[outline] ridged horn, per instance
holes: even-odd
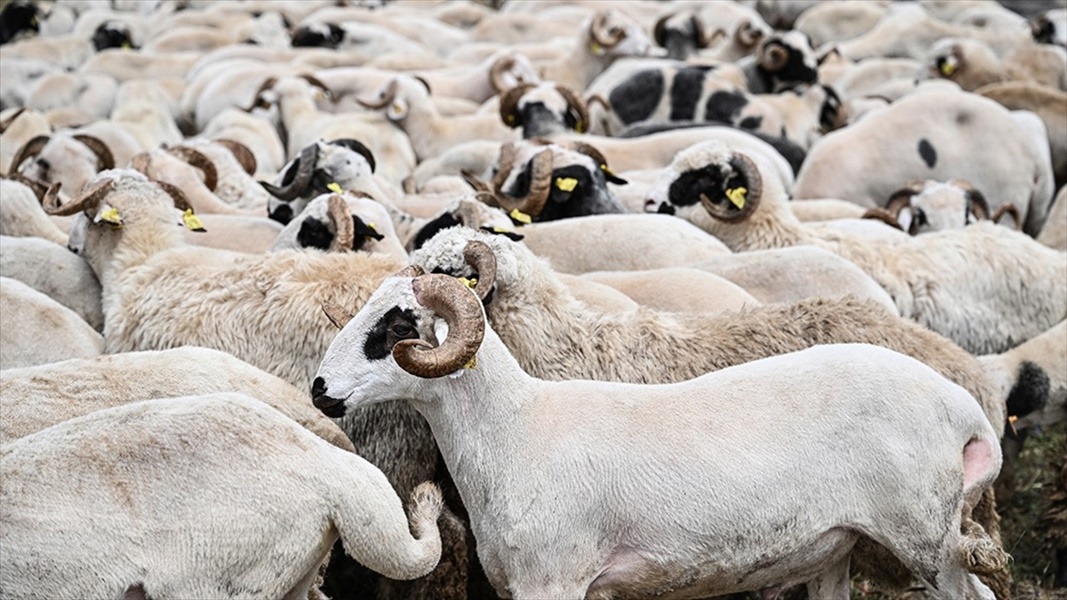
[[[350,251],[353,247],[355,236],[354,224],[346,202],[340,195],[332,194],[327,201],[327,215],[334,224],[336,233],[330,248],[330,252],[343,252]]]
[[[884,208],[878,207],[870,208],[862,215],[862,219],[874,219],[879,220],[899,230],[903,231],[903,228],[897,219],[896,215]]]
[[[910,206],[912,197],[921,193],[925,185],[925,181],[912,181],[901,188],[893,192],[886,201],[884,206],[886,211],[894,217],[894,219],[898,219],[901,212],[904,208]]]
[[[736,153],[731,156],[728,163],[735,173],[743,178],[745,182],[745,200],[743,208],[738,209],[728,198],[727,194],[729,190],[716,191],[717,198],[713,200],[705,193],[700,193],[699,198],[706,211],[715,218],[725,222],[732,223],[743,221],[752,216],[759,205],[762,192],[762,178],[755,163],[747,155]]]
[[[258,166],[255,156],[247,146],[240,142],[229,139],[219,139],[215,142],[225,147],[232,153],[247,175],[254,175]]]
[[[33,157],[39,154],[51,137],[47,135],[39,135],[30,139],[19,148],[9,167],[9,171],[13,173],[18,171],[18,167],[29,158]]]
[[[55,207],[43,206],[44,210],[47,214],[57,216],[68,216],[76,213],[93,209],[111,192],[116,182],[114,179],[109,178],[99,182],[62,206]]]
[[[518,111],[518,103],[522,96],[535,86],[532,84],[521,84],[508,90],[500,97],[499,106],[499,113],[504,124],[513,128],[523,126]]]
[[[511,211],[516,209],[533,217],[538,216],[542,211],[550,193],[553,163],[553,151],[548,147],[534,156],[530,163],[530,183],[529,190],[526,196],[518,198],[512,197],[503,191],[502,186],[513,166],[515,152],[514,147],[509,144],[502,148],[500,163],[497,174],[493,182],[493,192],[501,208]],[[510,147],[510,151],[504,151]]]
[[[4,133],[10,126],[26,109],[24,106],[23,108],[19,108],[6,118],[0,121],[0,134]]]
[[[579,133],[583,133],[588,130],[589,122],[589,117],[588,108],[580,96],[568,87],[557,84],[556,88],[558,92],[567,102],[569,106],[576,114],[576,120],[575,131]]]
[[[991,214],[989,204],[984,195],[974,187],[968,180],[962,179],[955,179],[948,182],[952,185],[962,190],[967,201],[968,210],[974,213],[977,219],[982,220],[991,220]]]
[[[43,194],[39,195],[38,198],[41,204],[42,208],[49,207],[53,207],[57,208],[60,206],[59,193],[62,186],[62,182],[56,182],[46,188]]]
[[[608,16],[606,12],[598,12],[594,18],[590,26],[589,32],[590,38],[605,49],[611,48],[619,44],[626,36],[625,31],[620,29],[613,31],[606,27]]]
[[[200,170],[204,176],[204,183],[207,188],[213,192],[217,186],[217,168],[211,159],[201,152],[195,149],[183,146],[168,148],[167,152]]]
[[[152,180],[152,182],[161,188],[171,199],[176,208],[184,213],[187,210],[193,210],[192,206],[185,195],[179,187],[164,181]]]
[[[389,105],[394,100],[398,87],[398,81],[394,78],[385,89],[383,97],[378,101],[366,101],[357,97],[356,98],[357,103],[365,108],[373,110],[381,109]]]
[[[115,168],[115,161],[112,153],[105,142],[94,136],[86,134],[76,134],[71,137],[86,146],[97,156],[99,164],[99,170],[107,170]]]
[[[335,303],[328,301],[322,301],[321,304],[322,309],[328,319],[338,330],[343,329],[346,324],[352,319],[354,315]]]
[[[6,179],[20,183],[31,189],[36,197],[40,200],[44,197],[44,194],[48,191],[49,187],[46,183],[26,176],[17,172],[11,172],[5,177]]]
[[[310,183],[318,159],[318,143],[312,143],[303,149],[298,159],[299,163],[297,173],[292,181],[287,185],[279,187],[267,182],[260,182],[261,186],[278,199],[287,202],[296,198],[305,191]]]
[[[497,271],[497,264],[495,255],[486,243],[476,240],[470,240],[464,250],[464,258],[466,262],[477,274],[477,283],[474,289],[476,294],[480,300],[484,301],[491,291],[495,282]]]
[[[1013,218],[1016,231],[1022,231],[1022,224],[1020,212],[1012,202],[1005,202],[998,207],[990,216],[990,220],[997,224],[1004,215],[1008,215]]]
[[[769,72],[777,72],[784,68],[788,61],[789,57],[789,51],[781,43],[773,42],[765,45],[761,51],[757,62],[761,68]]]
[[[490,84],[493,89],[495,94],[500,94],[505,90],[507,85],[503,80],[503,74],[514,66],[516,60],[514,56],[503,56],[494,61],[489,70],[489,80]]]
[[[485,328],[484,318],[480,300],[459,279],[443,274],[428,274],[416,278],[411,282],[416,299],[420,304],[432,310],[448,324],[448,336],[440,346],[434,347],[422,340],[414,339],[403,340],[394,345],[392,354],[398,365],[407,372],[422,378],[436,378],[445,376],[462,368],[473,359],[483,339]]]

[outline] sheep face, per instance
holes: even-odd
[[[95,48],[98,52],[105,49],[112,48],[117,48],[128,49],[135,48],[133,42],[131,34],[127,25],[118,21],[105,21],[96,28],[92,37],[92,41]]]
[[[619,57],[636,56],[648,56],[653,47],[653,42],[640,25],[626,18],[622,14],[612,11],[608,13],[598,13],[587,27],[589,48],[593,55],[604,59],[609,62]]]
[[[395,237],[388,212],[383,206],[370,199],[347,194],[343,196],[328,193],[312,199],[303,212],[280,232],[272,249],[291,248],[295,247],[312,248],[328,251],[362,251],[370,253],[382,251],[378,243],[384,239],[386,234]]]
[[[90,148],[65,134],[57,134],[52,136],[33,159],[22,163],[18,171],[29,178],[50,183],[62,182],[63,190],[76,194],[98,171],[100,158]]]
[[[35,2],[17,1],[6,5],[0,13],[0,44],[5,44],[11,42],[20,34],[35,34],[39,32],[41,11]]]
[[[372,152],[358,141],[349,139],[336,139],[329,142],[315,142],[316,150],[311,178],[303,189],[293,190],[298,196],[291,200],[282,200],[272,195],[268,200],[268,217],[286,225],[304,211],[310,199],[322,194],[338,193],[344,190],[361,190],[377,187],[372,178],[376,165]],[[283,188],[299,184],[295,181],[303,160],[307,160],[304,151],[284,167],[277,188]]]
[[[501,110],[505,124],[514,127],[522,126],[524,138],[545,137],[571,131],[584,132],[588,126],[587,117],[583,115],[584,107],[575,104],[580,101],[574,93],[563,92],[552,82],[528,88],[512,106],[506,106],[502,99]],[[566,93],[571,95],[572,100],[567,100]]]
[[[511,240],[506,237],[464,227],[456,226],[441,231],[410,255],[410,264],[420,267],[429,273],[438,273],[478,280],[481,274],[465,259],[465,251],[470,241],[478,241],[489,247],[495,257],[496,271],[492,287],[485,295],[484,302],[486,306],[492,305],[493,299],[500,294],[513,299],[516,304],[527,302],[531,305],[540,305],[540,300],[527,295],[534,286],[527,285],[530,274],[530,265],[545,263],[522,244]]]
[[[467,228],[504,236],[514,241],[520,241],[524,237],[515,231],[510,217],[501,209],[489,206],[475,199],[463,198],[452,203],[446,210],[426,224],[412,237],[409,243],[409,251],[417,250],[443,230],[460,225]]]
[[[713,38],[726,34],[722,30],[718,30],[714,36],[708,36],[701,20],[694,12],[686,11],[667,15],[658,20],[654,28],[654,38],[657,44],[666,49],[668,58],[679,60],[684,60],[690,55],[712,44]]]
[[[311,394],[314,405],[330,418],[342,418],[347,412],[376,402],[414,398],[421,382],[419,378],[403,370],[393,355],[393,349],[399,341],[416,340],[438,347],[438,339],[435,333],[433,314],[417,302],[412,286],[412,277],[388,277],[371,296],[361,310],[345,324],[326,352],[312,385]]]
[[[616,196],[607,187],[608,178],[617,183],[626,183],[600,166],[590,155],[551,144],[552,154],[552,170],[549,182],[548,199],[539,213],[532,216],[539,222],[595,214],[605,214],[626,212]],[[542,145],[535,143],[522,148],[514,162],[516,166],[506,177],[501,188],[505,194],[514,198],[526,197],[530,193],[531,187],[537,185],[532,174],[535,168],[533,157],[544,149]]]
[[[344,41],[345,31],[340,27],[331,23],[315,23],[301,26],[294,30],[291,39],[291,47],[319,47],[335,49]]]
[[[818,76],[818,58],[807,35],[797,30],[783,33],[777,33],[764,40],[757,56],[757,69],[773,84],[769,87],[775,91],[784,84],[799,83],[816,83]]]

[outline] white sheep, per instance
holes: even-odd
[[[73,311],[50,297],[15,279],[0,276],[0,303],[4,307],[0,312],[0,369],[16,368],[51,363],[73,358],[82,358],[96,356],[104,352],[105,344],[101,335]]]
[[[1043,332],[1067,316],[1067,263],[1063,253],[1047,248],[1026,235],[983,221],[963,229],[934,232],[904,239],[888,247],[829,227],[800,223],[788,208],[786,192],[766,165],[717,141],[694,146],[680,153],[650,193],[650,201],[686,219],[723,241],[734,252],[810,244],[835,252],[859,266],[888,291],[902,315],[948,337],[973,353],[1001,352]]]
[[[429,422],[470,515],[481,563],[498,594],[512,598],[650,596],[671,592],[682,597],[774,588],[807,581],[811,597],[847,596],[850,552],[860,536],[871,536],[890,549],[938,598],[994,597],[964,566],[991,545],[983,532],[959,533],[966,509],[993,482],[1001,460],[996,435],[970,395],[920,363],[884,349],[860,345],[824,346],[760,361],[676,384],[653,386],[586,381],[548,382],[526,375],[485,320],[480,300],[460,282],[446,275],[388,279],[335,339],[321,364],[313,391],[315,404],[328,415],[340,415],[361,405],[408,399]],[[434,320],[442,318],[449,328],[444,342]],[[792,493],[780,494],[784,480]],[[862,479],[864,486],[841,484]]]
[[[167,350],[110,354],[37,366],[4,370],[0,375],[0,404],[5,416],[0,425],[0,444],[4,444],[62,422],[85,414],[142,400],[224,392],[234,392],[249,395],[275,408],[334,446],[354,452],[353,444],[338,427],[311,405],[307,393],[224,352],[201,347],[185,346]]]
[[[149,400],[83,415],[1,446],[0,541],[6,550],[0,558],[0,583],[7,594],[23,598],[74,597],[306,598],[324,558],[338,536],[350,554],[369,567],[393,578],[410,579],[430,573],[440,558],[441,540],[436,524],[443,503],[439,490],[429,482],[415,491],[408,521],[400,500],[381,471],[357,455],[332,446],[270,406],[243,394],[219,393],[203,396]],[[182,535],[159,535],[161,525]]]
[[[47,191],[41,190],[40,199],[35,189],[36,185],[32,181],[16,179],[0,179],[0,235],[16,237],[36,237],[47,240],[61,246],[67,246],[67,236],[48,216],[42,209],[41,200],[46,197]],[[59,186],[55,186],[53,194],[58,194]]]
[[[103,332],[103,316],[101,306],[101,291],[100,284],[92,270],[85,261],[65,248],[50,241],[34,237],[11,237],[0,234],[0,277],[15,279],[45,294],[73,311],[98,332]]]
[[[270,249],[274,251],[293,248],[315,248],[326,251],[354,251],[383,254],[405,262],[408,255],[396,234],[389,210],[381,204],[371,199],[350,193],[340,194],[328,193],[314,198],[301,213],[280,231]]]

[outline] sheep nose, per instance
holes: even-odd
[[[313,399],[317,397],[325,395],[327,387],[325,381],[322,377],[316,377],[312,385],[311,391],[311,395]]]
[[[651,198],[647,198],[644,203],[644,212],[655,212],[656,201]]]

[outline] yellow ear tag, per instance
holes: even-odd
[[[610,169],[607,164],[600,164],[600,169],[605,173],[610,176],[617,177],[617,175],[612,171]]]
[[[592,42],[590,45],[590,49],[594,55],[600,56],[604,54],[604,49],[600,44],[596,42]]]
[[[343,190],[339,184],[335,182],[331,182],[325,187],[330,191],[334,193],[341,194],[343,193]]]
[[[396,116],[400,116],[403,112],[404,108],[403,104],[399,103],[400,102],[396,102],[391,105],[390,110],[391,114]]]
[[[366,223],[366,225],[372,230],[376,232],[377,232],[377,229],[374,223],[372,222]]]
[[[119,226],[123,225],[123,221],[116,208],[112,207],[99,213],[99,219],[113,225]]]
[[[568,178],[561,177],[556,179],[556,187],[561,190],[565,192],[572,192],[578,184],[578,180],[574,178]]]
[[[580,120],[576,123],[575,127],[575,131],[578,133],[584,133],[586,130],[586,125],[584,121]]]
[[[476,357],[472,357],[464,366],[463,368],[466,369],[474,369],[476,366]]]
[[[513,209],[509,214],[510,217],[517,222],[525,224],[529,224],[532,222],[532,218],[527,214],[518,210],[519,209]]]
[[[459,277],[458,279],[465,285],[470,289],[474,289],[477,284],[477,278],[471,278]]]
[[[945,61],[941,63],[940,69],[943,75],[947,77],[952,75],[956,69],[955,65],[948,61]]]
[[[513,230],[497,226],[494,226],[492,229],[494,233],[500,234],[501,233],[513,233]]]
[[[508,114],[506,117],[506,123],[510,125],[515,123],[516,119],[515,115],[513,114]]]
[[[124,42],[121,47],[123,48],[121,49],[131,49],[132,45],[128,42]]]
[[[743,209],[746,202],[747,189],[743,187],[738,187],[737,188],[727,189],[725,195],[738,209]]]
[[[199,217],[194,214],[193,213],[192,209],[186,209],[183,215],[183,222],[186,228],[191,231],[197,231],[201,232],[206,231]]]

